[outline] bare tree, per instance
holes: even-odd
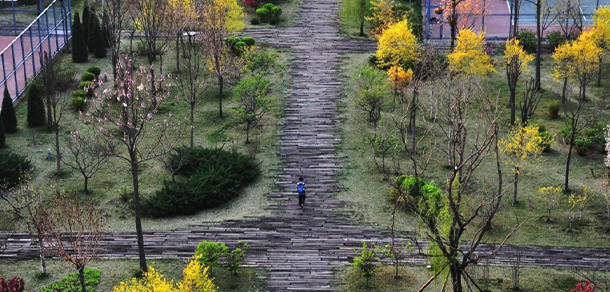
[[[55,135],[56,168],[58,178],[61,174],[61,167],[62,153],[60,147],[59,131],[61,126],[61,122],[65,111],[69,104],[67,98],[63,95],[58,93],[55,88],[56,86],[56,79],[57,75],[54,69],[54,63],[47,52],[41,53],[40,54],[41,73],[40,74],[43,85],[45,98],[45,102],[47,109],[47,115],[48,123],[54,131]]]
[[[583,104],[585,101],[585,96],[582,89],[580,93],[575,101],[576,105],[568,105],[564,106],[564,113],[566,117],[566,126],[568,126],[570,130],[569,137],[563,137],[567,138],[568,148],[568,152],[566,161],[564,183],[564,192],[569,192],[569,179],[571,162],[575,141],[579,134],[587,127],[593,124],[600,112],[601,106],[587,115],[583,116]]]
[[[583,14],[580,6],[580,2],[576,0],[562,0],[554,5],[556,17],[556,20],[560,27],[562,33],[566,39],[571,40],[575,39],[582,33],[583,29]]]
[[[1,212],[7,214],[12,217],[14,222],[24,222],[24,223],[29,231],[36,239],[36,243],[38,247],[40,262],[41,274],[47,275],[46,256],[43,248],[44,242],[42,231],[35,223],[35,211],[42,202],[43,193],[35,187],[31,182],[31,175],[27,174],[23,174],[22,180],[26,182],[10,189],[0,191],[0,200],[3,202]]]
[[[82,116],[83,121],[92,125],[95,130],[97,140],[104,145],[108,154],[122,160],[130,166],[133,185],[136,230],[139,253],[140,267],[143,271],[147,271],[147,266],[144,249],[144,241],[141,220],[141,213],[139,183],[139,170],[142,163],[156,159],[173,148],[180,141],[171,137],[174,133],[171,112],[167,118],[154,118],[159,111],[160,106],[171,96],[171,86],[162,75],[153,82],[147,82],[153,78],[148,68],[142,66],[134,72],[133,67],[133,60],[127,56],[118,63],[117,67],[118,77],[114,86],[117,90],[106,89],[97,98],[88,113]]]
[[[66,139],[67,147],[68,151],[64,160],[63,163],[72,169],[80,172],[84,180],[84,187],[83,191],[85,194],[89,194],[88,183],[89,179],[98,172],[101,166],[106,162],[108,157],[107,152],[105,152],[101,145],[97,144],[89,135],[81,133],[80,130],[72,133],[71,137]]]
[[[504,192],[501,187],[501,174],[499,150],[497,146],[498,118],[500,111],[497,98],[493,99],[487,97],[487,93],[482,91],[479,81],[476,77],[449,78],[440,86],[445,89],[438,97],[440,123],[439,128],[446,138],[447,148],[442,150],[449,158],[451,169],[447,182],[446,197],[440,202],[430,201],[425,204],[436,204],[447,211],[447,216],[439,216],[439,212],[430,212],[421,208],[415,208],[415,212],[422,221],[426,229],[427,236],[439,252],[433,256],[441,257],[450,274],[453,291],[459,292],[463,291],[463,280],[468,286],[476,284],[466,269],[469,265],[478,263],[483,256],[474,254],[484,236],[500,205]],[[472,174],[493,149],[495,153],[499,177],[498,190],[491,200],[474,202],[478,198],[469,189]],[[473,234],[468,240],[466,248],[461,248],[465,242],[464,234],[467,229],[475,230]],[[502,244],[490,253],[495,254]],[[477,123],[472,123],[472,119],[477,119]],[[476,222],[481,224],[476,226]]]
[[[529,120],[534,114],[537,108],[542,96],[538,89],[536,87],[536,82],[535,78],[530,78],[530,80],[526,82],[526,88],[523,93],[523,98],[520,103],[521,121],[522,126],[526,126]]]
[[[155,82],[155,70],[153,64],[157,57],[161,58],[166,47],[174,37],[176,28],[173,10],[168,0],[132,0],[133,8],[136,15],[135,26],[142,34],[142,40],[146,47],[146,54],[149,65],[149,70],[152,77],[151,82]],[[151,83],[151,90],[156,86]],[[161,60],[160,70],[163,71]]]
[[[535,67],[535,86],[534,86],[537,91],[540,91],[541,87],[540,81],[541,79],[541,63],[542,45],[542,41],[544,37],[544,33],[549,26],[554,22],[557,17],[558,13],[553,13],[553,6],[550,5],[548,0],[525,0],[536,7],[536,30],[537,42],[536,46]]]
[[[87,292],[84,275],[84,269],[90,262],[96,258],[99,251],[98,245],[101,240],[103,230],[106,224],[106,220],[103,213],[91,203],[85,204],[80,203],[78,197],[68,194],[62,196],[57,194],[50,206],[38,206],[35,211],[35,218],[34,223],[42,232],[45,242],[44,248],[52,254],[72,264],[77,271],[78,271],[82,292]]]
[[[120,52],[123,30],[124,30],[133,25],[130,21],[129,13],[135,9],[129,6],[133,3],[128,0],[104,0],[102,3],[102,13],[101,17],[107,30],[104,35],[107,39],[107,43],[111,49],[111,54],[110,58],[113,72],[113,80],[115,80],[117,76],[116,67],[120,57]]]
[[[183,99],[189,103],[190,107],[190,148],[194,148],[195,117],[194,113],[197,100],[201,98],[206,87],[207,87],[209,79],[207,75],[207,66],[205,61],[206,55],[206,47],[201,39],[201,35],[197,33],[186,32],[186,44],[184,40],[181,46],[183,62],[183,66],[180,75],[177,79],[177,83],[181,90]]]
[[[234,54],[226,41],[227,37],[243,28],[243,24],[241,18],[241,14],[236,12],[229,6],[232,1],[224,1],[203,0],[198,5],[197,12],[200,18],[201,24],[201,30],[204,42],[209,50],[208,61],[212,70],[217,77],[219,106],[219,116],[223,118],[223,102],[225,81],[230,78],[236,72],[235,69],[241,67],[241,57]]]

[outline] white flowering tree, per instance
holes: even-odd
[[[140,263],[140,267],[143,271],[147,271],[147,265],[144,250],[143,233],[142,229],[138,172],[142,163],[157,158],[166,153],[180,141],[171,137],[174,133],[171,112],[166,118],[156,117],[160,107],[166,100],[170,98],[171,84],[167,82],[162,74],[153,81],[149,68],[143,66],[132,72],[133,60],[127,56],[120,60],[117,65],[117,76],[114,87],[104,89],[101,94],[96,93],[94,103],[85,115],[81,115],[81,119],[92,126],[95,130],[97,142],[101,143],[107,153],[129,164],[132,177],[136,227]],[[102,81],[95,81],[96,86],[103,86]]]

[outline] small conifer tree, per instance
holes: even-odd
[[[106,48],[104,40],[104,33],[101,26],[99,19],[96,17],[92,17],[92,27],[91,27],[93,34],[92,41],[93,45],[92,47],[92,51],[96,59],[97,58],[106,58]]]
[[[78,63],[86,62],[88,59],[88,54],[86,44],[83,33],[83,29],[78,12],[76,12],[75,17],[73,28],[72,43],[73,47],[72,48],[72,56],[73,62]]]
[[[46,125],[45,106],[42,97],[42,91],[39,84],[35,82],[33,82],[28,90],[27,99],[28,99],[27,110],[27,122],[30,127],[38,127]]]
[[[5,146],[5,139],[4,128],[2,120],[0,118],[0,149],[4,148]]]
[[[89,44],[90,36],[90,24],[91,12],[90,8],[89,1],[86,1],[83,7],[82,18],[82,26],[83,36],[84,40],[87,45]],[[90,46],[88,50],[91,50]]]
[[[5,87],[3,100],[2,105],[2,110],[0,113],[1,119],[4,125],[4,133],[15,133],[17,130],[17,121],[15,111],[13,105],[12,99],[9,92],[7,87]]]

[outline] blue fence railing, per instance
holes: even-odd
[[[40,54],[47,51],[52,59],[66,46],[71,38],[72,23],[71,4],[71,0],[55,0],[44,9],[36,19],[32,22],[0,52],[0,63],[2,70],[0,88],[7,87],[13,98],[13,102],[16,103],[29,84],[40,72]]]

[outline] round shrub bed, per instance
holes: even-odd
[[[151,217],[163,217],[179,215],[190,215],[206,209],[213,208],[225,203],[238,196],[242,189],[256,180],[260,174],[260,168],[254,158],[237,152],[214,148],[206,148],[196,147],[192,149],[182,148],[175,151],[170,157],[169,165],[173,170],[178,169],[175,181],[167,180],[163,181],[163,187],[152,196],[144,200],[143,205],[144,214]]]

